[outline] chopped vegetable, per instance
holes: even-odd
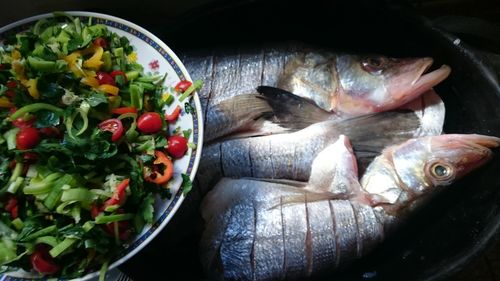
[[[3,120],[0,125],[0,264],[1,270],[21,268],[38,272],[45,278],[73,279],[98,270],[104,271],[124,250],[133,236],[140,233],[145,225],[154,223],[154,207],[157,199],[171,196],[169,187],[174,177],[174,164],[188,152],[187,140],[191,134],[191,128],[182,128],[187,114],[181,114],[183,102],[186,113],[195,113],[188,101],[182,102],[201,86],[201,82],[182,81],[176,85],[166,85],[166,74],[148,74],[138,62],[141,57],[127,39],[112,32],[104,25],[62,13],[55,13],[55,18],[40,19],[32,28],[11,37],[7,36],[0,47],[0,114]],[[182,192],[186,193],[192,188],[188,175],[182,175]],[[166,105],[170,114],[163,115]],[[173,131],[172,124],[180,119]]]
[[[143,114],[142,114],[137,121],[137,127],[141,132],[149,134],[154,133],[156,133],[162,129],[163,123],[162,125],[162,120],[159,114],[155,112],[147,112]]]
[[[167,150],[170,155],[175,158],[180,158],[184,156],[188,148],[187,144],[188,142],[186,138],[182,136],[177,135],[173,135],[168,138],[168,145]]]

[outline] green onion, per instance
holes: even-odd
[[[201,89],[203,83],[201,80],[197,80],[179,97],[179,101],[182,102],[190,95],[195,91]]]
[[[46,236],[53,233],[57,231],[57,226],[55,225],[51,225],[35,232],[19,240],[22,242],[27,242],[35,239],[42,236]]]
[[[134,216],[133,214],[118,214],[114,215],[107,215],[109,216],[104,215],[100,215],[95,218],[95,223],[98,224],[103,224],[121,221],[128,220],[132,219]]]
[[[14,227],[18,230],[20,230],[24,227],[24,223],[23,222],[20,218],[17,218],[15,219],[11,222]]]
[[[35,195],[44,194],[50,192],[51,189],[54,182],[58,179],[64,175],[62,174],[57,172],[49,174],[46,178],[40,180],[39,178],[32,178],[29,184],[23,188],[23,193],[26,194]]]
[[[73,188],[63,191],[60,201],[64,202],[72,201],[83,202],[89,204],[94,200],[94,196],[88,189],[84,188]]]
[[[41,236],[43,237],[39,237],[35,240],[35,244],[45,244],[49,245],[53,248],[54,247],[59,243],[58,241],[55,237],[51,236]]]
[[[125,75],[128,81],[134,80],[134,79],[138,78],[140,73],[137,71],[130,71],[125,74]]]
[[[67,250],[74,245],[77,240],[78,242],[78,239],[74,238],[65,238],[65,239],[54,247],[49,251],[49,254],[54,258],[58,256],[62,253]]]
[[[27,113],[35,112],[41,110],[48,110],[54,112],[58,114],[62,114],[64,110],[56,106],[50,104],[44,103],[34,103],[22,107],[13,113],[9,118],[11,121],[15,120],[20,117]]]
[[[61,178],[56,181],[49,194],[44,200],[44,204],[49,210],[53,210],[54,208],[60,200],[61,196],[62,196],[63,190],[62,189],[64,185],[69,185],[74,184],[75,180],[74,179],[71,175],[66,174]]]
[[[9,247],[4,241],[0,241],[0,265],[2,265],[9,262],[13,260],[17,257],[16,253],[15,244],[13,247]]]
[[[8,150],[12,150],[16,148],[16,139],[17,133],[21,130],[18,128],[12,128],[3,134],[3,136],[6,140],[7,142],[7,146]]]
[[[142,109],[143,103],[143,94],[144,90],[141,86],[134,83],[129,86],[130,92],[131,106],[135,107],[136,109],[140,111]]]
[[[108,269],[109,261],[107,261],[103,263],[102,266],[100,270],[99,277],[99,281],[105,281],[106,278],[106,274]]]
[[[17,177],[14,182],[12,182],[8,185],[7,189],[7,193],[8,192],[13,194],[17,192],[17,191],[24,181],[24,178],[22,177]]]

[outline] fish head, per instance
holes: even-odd
[[[401,144],[385,149],[381,155],[376,158],[368,168],[361,182],[362,188],[372,196],[374,205],[381,204],[387,204],[399,207],[406,206],[428,194],[432,194],[441,187],[449,185],[483,165],[492,158],[492,148],[500,146],[500,138],[481,135],[450,134],[412,139]]]
[[[433,59],[428,57],[418,58],[391,58],[383,56],[363,56],[341,55],[337,57],[337,69],[339,81],[341,87],[338,94],[335,106],[340,113],[346,115],[353,116],[370,113],[380,112],[394,109],[413,100],[442,81],[449,75],[451,71],[450,67],[443,65],[438,69],[425,74],[433,63]]]

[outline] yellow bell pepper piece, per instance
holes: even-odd
[[[132,52],[127,56],[127,60],[130,62],[136,62],[137,60],[137,54],[136,52]]]
[[[4,96],[3,96],[1,97],[0,98],[0,108],[10,108],[14,107],[14,104],[8,100],[8,98]]]
[[[113,95],[118,95],[119,91],[119,88],[115,86],[107,84],[103,84],[96,88],[100,91]]]
[[[73,72],[74,75],[78,77],[85,77],[86,75],[85,73],[79,65],[78,62],[78,58],[79,60],[82,56],[82,54],[78,51],[76,51],[72,53],[63,58],[68,64],[70,71]]]
[[[15,76],[18,80],[26,80],[25,72],[25,68],[23,64],[18,60],[14,60],[13,62],[12,60],[12,65],[11,65],[14,72]]]
[[[102,58],[103,53],[104,51],[102,47],[98,46],[94,46],[93,49],[94,52],[92,56],[88,59],[84,61],[83,65],[86,69],[87,68],[95,70],[99,70],[99,69],[103,63]]]
[[[87,85],[93,88],[97,88],[99,87],[99,83],[97,79],[93,77],[83,77],[80,82],[85,85]]]
[[[37,88],[37,79],[30,79],[28,80],[22,80],[21,83],[26,87],[27,87],[29,94],[35,99],[39,99],[39,92]]]
[[[21,58],[22,57],[20,52],[16,49],[15,49],[11,52],[11,56],[13,60],[20,60]]]

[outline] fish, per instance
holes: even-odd
[[[487,163],[493,156],[492,149],[500,146],[500,138],[473,134],[446,134],[411,139],[386,148],[371,163],[362,177],[358,181],[356,159],[347,137],[341,136],[319,154],[311,166],[311,177],[308,182],[247,178],[222,178],[211,192],[202,201],[201,212],[205,225],[200,244],[200,259],[207,275],[217,280],[294,280],[326,274],[346,266],[371,252],[403,223],[411,220],[411,216],[436,195],[463,177]]]
[[[265,46],[252,49],[215,50],[207,54],[187,53],[181,58],[194,79],[200,79],[206,82],[204,87],[198,92],[204,114],[204,141],[208,143],[222,137],[243,132],[242,136],[261,135],[284,132],[285,130],[268,122],[274,111],[255,89],[259,86],[277,87],[309,100],[322,109],[343,118],[349,118],[394,109],[414,99],[445,79],[450,74],[450,67],[445,65],[433,71],[424,74],[433,62],[431,58],[391,58],[379,55],[369,55],[365,56],[333,53],[320,48],[297,44],[290,46]]]
[[[314,122],[305,128],[289,133],[278,134],[246,138],[236,138],[210,144],[204,146],[200,163],[197,174],[198,184],[203,195],[222,177],[240,177],[279,178],[297,180],[305,180],[309,178],[310,166],[313,160],[320,151],[333,142],[342,134],[349,136],[364,168],[383,148],[407,139],[424,136],[441,134],[444,122],[445,110],[444,104],[437,94],[431,90],[416,100],[404,106],[401,110],[385,112],[343,120],[336,119]]]

